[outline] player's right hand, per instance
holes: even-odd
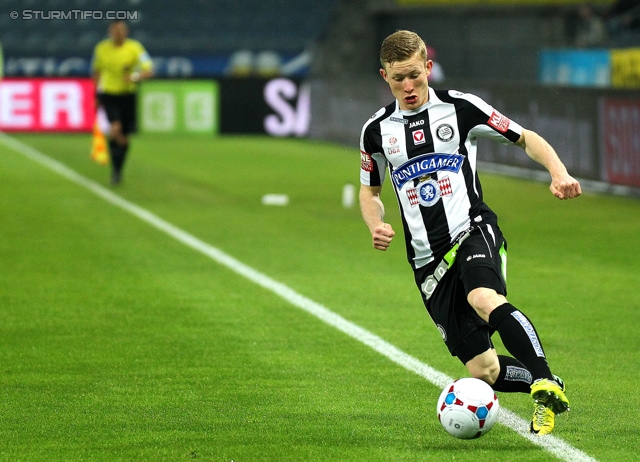
[[[550,191],[559,199],[563,200],[578,197],[582,193],[580,183],[568,174],[566,173],[557,177],[552,177],[552,182],[550,186]]]
[[[395,235],[395,231],[393,230],[391,225],[387,223],[383,223],[375,228],[372,237],[373,243],[373,247],[378,250],[386,251]]]

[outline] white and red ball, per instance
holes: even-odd
[[[444,429],[453,436],[463,439],[470,439],[477,438],[487,433],[497,421],[499,412],[499,401],[493,389],[484,381],[473,378],[463,378],[455,381],[445,387],[440,395],[437,406],[437,416]]]

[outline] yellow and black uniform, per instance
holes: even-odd
[[[95,47],[92,64],[93,71],[99,73],[99,80],[97,90],[99,100],[105,109],[110,122],[121,121],[123,133],[130,133],[135,131],[136,114],[135,109],[135,97],[138,83],[126,79],[141,70],[149,70],[153,67],[150,57],[140,42],[132,39],[127,39],[118,47],[111,39],[105,39]]]
[[[132,39],[125,38],[119,45],[113,39],[106,39],[97,44],[95,48],[92,63],[93,74],[98,76],[97,89],[98,102],[104,109],[110,123],[119,122],[121,134],[124,135],[124,139],[112,136],[109,141],[109,149],[112,166],[112,185],[120,183],[121,174],[129,146],[127,135],[136,131],[136,93],[141,72],[152,71],[152,61],[141,43]]]

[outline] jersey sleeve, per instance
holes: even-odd
[[[153,62],[142,44],[136,40],[133,40],[129,43],[133,46],[136,59],[135,67],[143,71],[147,71],[153,69]]]
[[[453,92],[456,96],[466,100],[468,102],[469,110],[472,113],[470,119],[472,123],[470,134],[484,137],[492,139],[504,144],[512,144],[518,141],[522,133],[523,128],[518,124],[504,115],[480,98],[471,94],[464,94],[457,92]]]
[[[376,139],[380,139],[379,132],[380,132],[379,125],[371,120],[363,127],[361,135],[360,144],[361,167],[360,168],[360,180],[362,185],[369,186],[380,186],[384,183],[387,166],[387,161],[383,153],[382,145]]]
[[[95,46],[92,57],[91,64],[91,70],[93,71],[97,71],[101,70],[102,65],[101,64],[101,51],[100,53],[101,48],[100,44],[99,44]]]
[[[145,71],[150,70],[154,67],[150,56],[143,46],[143,45],[138,42],[136,44],[138,58],[137,65],[140,69]]]

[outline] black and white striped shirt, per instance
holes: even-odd
[[[484,202],[476,168],[477,136],[483,136],[508,144],[516,142],[522,133],[522,127],[506,117],[475,95],[429,88],[429,101],[415,111],[400,110],[397,101],[381,109],[369,119],[362,129],[360,144],[361,156],[361,184],[368,186],[381,186],[385,180],[387,168],[400,206],[409,261],[415,270],[441,257],[449,250],[453,239],[475,222],[483,220],[497,220],[494,214]]]

